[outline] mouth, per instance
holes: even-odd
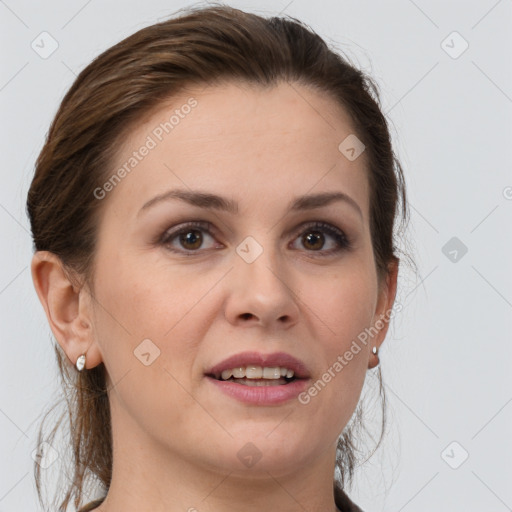
[[[253,352],[244,352],[230,357],[206,371],[205,376],[221,382],[230,382],[246,386],[256,387],[267,386],[285,386],[300,380],[308,380],[310,376],[309,370],[303,362],[291,355],[283,352],[268,354]]]
[[[292,402],[308,388],[310,377],[305,368],[298,365],[288,363],[287,366],[262,366],[258,364],[253,364],[234,366],[228,361],[215,369],[205,373],[206,380],[212,384],[215,389],[235,400],[248,406],[277,406]],[[290,366],[294,366],[301,373],[297,374]],[[222,370],[223,365],[229,366]]]

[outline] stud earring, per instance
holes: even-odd
[[[76,362],[76,367],[79,372],[80,372],[84,369],[86,360],[86,358],[85,354],[83,354],[79,356]]]
[[[371,363],[370,362],[370,366],[367,368],[373,368],[379,365],[378,350],[377,346],[375,346],[372,348],[372,352],[376,357],[377,361],[375,364]]]

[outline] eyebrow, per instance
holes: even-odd
[[[238,205],[236,201],[211,193],[178,189],[174,189],[156,196],[145,203],[139,212],[138,215],[158,203],[177,199],[194,206],[206,209],[212,209],[220,211],[225,211],[232,214],[238,214]],[[326,192],[315,194],[305,195],[292,199],[288,207],[289,211],[297,211],[317,209],[328,205],[337,201],[343,201],[354,208],[362,219],[363,217],[361,209],[355,200],[343,192]]]

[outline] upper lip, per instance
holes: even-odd
[[[241,367],[252,366],[250,365],[265,367],[283,367],[294,371],[295,378],[309,378],[310,374],[305,363],[293,356],[284,352],[277,352],[269,354],[265,354],[257,352],[242,352],[229,357],[207,370],[204,374],[214,376],[218,375],[224,370]]]

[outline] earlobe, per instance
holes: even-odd
[[[395,258],[388,264],[388,273],[380,289],[378,303],[375,313],[373,324],[374,328],[378,331],[372,339],[371,345],[372,351],[369,362],[368,369],[376,367],[379,363],[378,352],[386,336],[392,315],[392,310],[395,300],[397,288],[397,283],[400,258]]]
[[[39,299],[44,309],[51,329],[57,341],[70,361],[74,366],[81,354],[87,354],[87,366],[92,367],[101,362],[101,357],[96,347],[90,320],[90,308],[85,300],[85,291],[76,286],[70,279],[62,262],[58,256],[48,251],[37,251],[32,258],[31,271],[34,286]]]

